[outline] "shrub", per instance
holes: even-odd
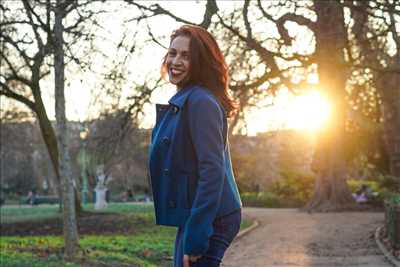
[[[284,200],[289,203],[293,203],[297,206],[301,206],[305,204],[309,199],[314,189],[315,175],[298,172],[292,171],[282,171],[281,176],[282,178],[273,183],[270,191],[278,196],[279,198]]]
[[[241,199],[243,203],[244,206],[261,207],[271,207],[269,208],[275,207],[279,207],[280,205],[280,201],[278,196],[273,193],[269,192],[262,192],[258,193],[254,192],[247,192],[241,194]]]
[[[378,178],[378,184],[380,188],[384,193],[392,195],[395,194],[400,194],[400,180],[398,177],[387,175],[383,175]]]
[[[377,181],[367,180],[354,179],[350,179],[346,181],[349,188],[352,193],[356,193],[361,187],[363,184],[367,186],[374,192],[380,192],[380,187]]]

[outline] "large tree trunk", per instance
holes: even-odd
[[[346,31],[344,25],[344,20],[343,9],[336,0],[323,1],[319,0],[315,0],[314,4],[317,17],[315,34],[316,40],[316,54],[318,65],[319,83],[322,93],[331,101],[332,107],[332,112],[330,120],[327,126],[319,132],[317,148],[314,158],[314,169],[317,174],[314,195],[306,206],[306,209],[310,211],[334,211],[348,209],[354,205],[354,201],[346,183],[346,168],[344,158],[343,142],[345,127],[345,93],[346,73],[344,56],[344,52]]]
[[[64,81],[64,71],[63,28],[62,19],[64,10],[63,9],[64,1],[60,0],[57,0],[55,11],[54,38],[54,52],[55,86],[55,94],[57,129],[57,134],[59,162],[59,170],[63,193],[63,228],[65,248],[64,252],[65,258],[73,258],[78,250],[79,244],[75,208],[74,187],[73,183],[69,152],[68,149],[68,133],[65,110]]]

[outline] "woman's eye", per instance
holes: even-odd
[[[168,56],[175,56],[176,54],[176,52],[168,52]]]

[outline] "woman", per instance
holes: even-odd
[[[184,25],[172,33],[169,48],[162,64],[161,71],[164,77],[167,73],[170,82],[177,86],[177,92],[169,101],[168,105],[157,104],[156,123],[152,133],[149,162],[151,180],[157,224],[178,227],[175,243],[174,260],[174,267],[205,266],[210,267],[219,266],[225,251],[239,231],[241,219],[241,201],[232,171],[227,134],[227,116],[231,114],[235,107],[227,92],[228,84],[228,70],[223,56],[214,38],[205,29],[190,25]]]

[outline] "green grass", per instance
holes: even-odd
[[[59,217],[62,215],[58,211],[58,205],[52,205],[36,206],[32,207],[27,205],[20,206],[14,205],[16,206],[2,206],[0,209],[0,220],[1,224],[9,223],[13,223],[27,221],[35,221],[52,218]]]
[[[133,235],[111,235],[81,236],[80,243],[82,250],[85,251],[85,255],[81,255],[86,261],[107,263],[111,264],[116,262],[123,263],[135,266],[163,266],[167,263],[167,259],[171,256],[173,247],[172,246],[175,233],[175,229],[163,227],[149,226],[146,230]],[[59,266],[62,260],[60,251],[63,245],[62,237],[58,236],[41,236],[39,237],[2,237],[0,244],[0,249],[2,253],[0,266],[31,266],[29,265],[24,265],[24,262],[35,261],[39,263],[44,261],[48,263],[43,257],[51,257],[50,265],[52,261],[59,264],[53,266]]]
[[[63,244],[62,236],[52,236],[0,237],[0,267],[17,267],[30,266],[39,267],[46,266],[50,267],[69,266],[73,267],[100,266],[135,266],[156,267],[170,266],[172,262],[173,245],[176,231],[175,227],[162,227],[154,224],[153,206],[149,204],[136,204],[110,203],[106,209],[100,211],[127,214],[129,223],[135,224],[136,234],[92,235],[80,235],[80,242],[82,252],[81,259],[74,262],[67,262],[63,260],[61,251]],[[46,205],[48,206],[22,207],[1,207],[1,223],[26,222],[60,216],[57,205]],[[249,227],[252,222],[247,220],[242,220],[241,229]],[[93,211],[93,205],[87,205],[83,209]]]
[[[63,266],[74,267],[81,267],[81,265],[69,262],[64,261],[56,257],[51,256],[47,259],[43,259],[39,258],[31,253],[21,252],[12,252],[6,251],[6,253],[2,252],[0,258],[0,266],[5,267],[28,267],[26,266],[33,267],[59,267]]]
[[[242,219],[241,223],[240,230],[243,230],[249,227],[253,224],[253,221],[246,219]]]
[[[22,222],[27,221],[38,221],[46,219],[56,218],[60,218],[62,216],[59,210],[59,206],[56,204],[52,205],[44,205],[36,206],[24,205],[20,206],[16,205],[10,206],[2,206],[0,209],[0,220],[1,224]],[[152,204],[110,203],[106,209],[102,209],[100,212],[132,213],[139,213],[143,214],[152,212],[153,208]],[[93,204],[88,204],[83,207],[85,211],[89,211],[96,212]]]

